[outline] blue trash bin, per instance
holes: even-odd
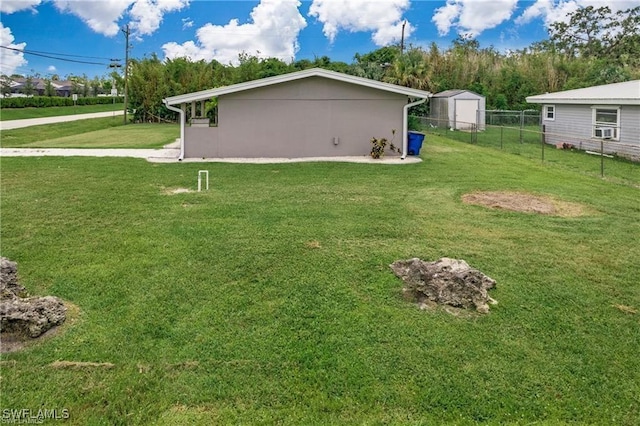
[[[420,132],[414,131],[408,131],[408,145],[407,150],[408,155],[419,155],[421,147],[425,137],[425,134]]]

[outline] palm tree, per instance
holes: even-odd
[[[416,89],[427,90],[432,86],[431,81],[430,70],[425,59],[426,54],[419,48],[411,48],[406,53],[399,56],[390,67],[384,81],[395,84]]]

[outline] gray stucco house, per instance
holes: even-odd
[[[371,137],[392,139],[395,130],[394,144],[402,148],[402,159],[407,153],[407,120],[409,107],[426,102],[431,93],[321,69],[314,68],[307,70],[166,98],[164,102],[168,108],[180,114],[181,138],[181,158],[291,158],[314,157],[365,156],[371,151]],[[213,98],[217,98],[217,117],[211,120],[205,117],[206,106]]]
[[[545,132],[545,141],[550,144],[569,143],[581,149],[599,151],[602,145],[604,152],[613,153],[640,160],[640,80],[626,82],[603,85],[526,97],[527,103],[542,104],[542,125]]]
[[[430,101],[430,109],[429,116],[431,124],[437,127],[445,127],[460,130],[466,130],[473,129],[474,124],[480,130],[485,130],[485,120],[486,98],[483,96],[468,90],[446,90],[433,95]]]

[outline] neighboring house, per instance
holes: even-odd
[[[73,93],[73,82],[68,80],[60,81],[56,80],[51,82],[56,92],[57,96],[66,97],[70,97]],[[82,91],[84,85],[78,82],[78,90]]]
[[[429,92],[418,90],[321,69],[316,68],[168,98],[163,101],[170,109],[180,113],[181,137],[181,158],[289,158],[312,157],[367,156],[371,149],[371,138],[386,138],[402,149],[402,159],[407,153],[407,120],[409,107],[428,101]],[[205,118],[206,104],[217,97],[217,117],[211,120]]]
[[[28,79],[24,77],[12,78],[10,86],[12,94],[23,94],[26,89]],[[44,80],[37,78],[31,78],[32,94],[34,96],[43,96],[44,92],[46,86]]]
[[[23,77],[9,78],[11,77],[3,77],[3,83],[9,86],[11,95],[22,95],[25,89],[27,82],[27,78]],[[56,96],[65,97],[71,96],[73,92],[73,82],[69,80],[59,81],[61,80],[51,80],[52,86],[56,93]],[[46,92],[46,88],[47,80],[35,77],[30,80],[33,87],[33,96],[44,96]],[[80,92],[84,88],[83,84],[77,82],[77,88]]]
[[[550,144],[558,145],[564,143],[569,143],[581,149],[600,151],[601,147],[606,152],[640,159],[640,79],[627,82],[617,83],[527,97],[526,102],[536,104],[542,104],[542,124],[545,134],[545,141]]]
[[[476,93],[466,90],[447,90],[433,95],[430,102],[430,109],[429,116],[431,124],[437,127],[443,127],[459,130],[472,130],[476,125],[478,130],[485,130],[485,120],[486,98]]]

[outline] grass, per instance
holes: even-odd
[[[123,108],[123,103],[118,103],[114,104],[87,105],[79,106],[52,107],[40,108],[0,108],[0,119],[6,121],[11,120],[36,118],[71,115],[78,114],[103,112],[116,111],[121,111]]]
[[[431,136],[422,150],[424,163],[400,166],[328,163],[264,165],[232,164],[151,164],[136,159],[92,158],[2,158],[2,255],[18,261],[21,281],[32,293],[57,295],[80,307],[79,318],[63,333],[23,352],[3,356],[0,407],[14,409],[69,409],[69,424],[460,424],[638,424],[640,420],[640,316],[616,307],[640,308],[638,273],[640,265],[639,189],[489,149]],[[387,267],[393,260],[414,257],[431,260],[446,256],[463,259],[498,281],[490,295],[499,301],[488,316],[459,319],[444,312],[423,312],[401,298],[401,283]],[[583,217],[565,218],[493,210],[461,203],[461,195],[475,190],[515,190],[547,195],[588,206],[594,213]],[[167,195],[169,189],[195,188],[198,169],[211,170],[211,191]]]
[[[80,120],[71,122],[44,125],[3,131],[0,146],[4,148],[141,148],[156,148],[175,141],[179,134],[179,126],[174,124],[132,124],[124,126],[121,117]]]
[[[434,128],[424,129],[431,134],[439,134],[448,138],[485,147],[489,147],[509,153],[571,170],[591,176],[599,177],[603,176],[610,180],[627,184],[633,184],[640,181],[640,164],[632,162],[622,158],[610,158],[590,155],[580,150],[567,151],[557,149],[551,145],[541,143],[540,126],[525,126],[522,136],[522,142],[520,142],[521,133],[517,127],[508,127],[488,126],[485,130],[475,133],[476,140],[472,132],[452,131],[446,129]]]

